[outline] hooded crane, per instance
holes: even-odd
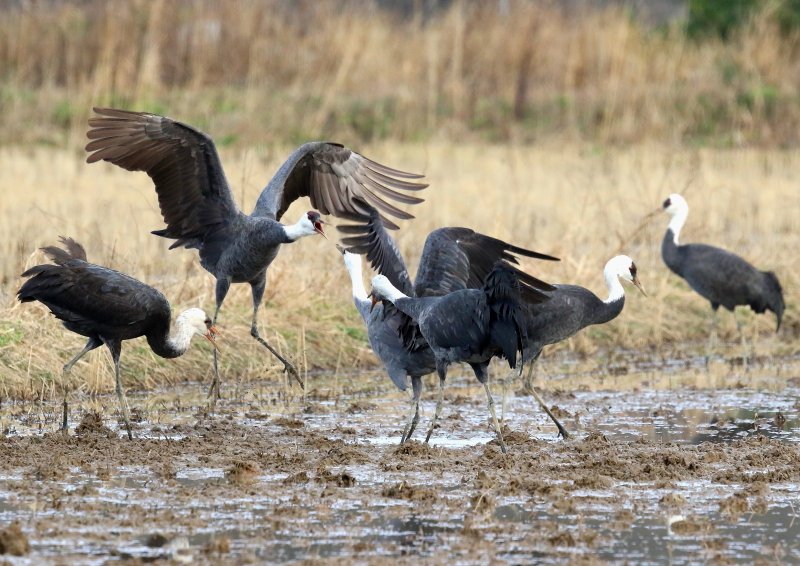
[[[570,337],[587,326],[606,323],[617,317],[622,311],[625,300],[625,293],[620,279],[630,282],[646,295],[637,275],[637,267],[630,257],[621,254],[609,260],[604,267],[604,277],[609,293],[607,300],[602,300],[589,290],[581,286],[558,284],[554,285],[555,289],[547,293],[549,300],[528,306],[526,318],[523,363],[531,362],[526,383],[541,406],[557,426],[560,434],[565,438],[569,436],[566,430],[546,406],[532,385],[533,365],[540,355],[544,346],[557,343]]]
[[[422,176],[386,167],[335,143],[311,142],[298,147],[281,166],[262,191],[251,214],[243,214],[235,202],[212,139],[193,127],[158,115],[112,109],[95,108],[96,117],[90,118],[87,136],[92,140],[86,147],[89,163],[104,160],[131,171],[144,171],[153,179],[166,229],[153,231],[156,235],[175,240],[170,249],[181,246],[198,249],[202,266],[216,278],[214,323],[232,283],[247,283],[251,286],[253,305],[251,335],[284,365],[284,369],[302,384],[295,367],[259,335],[256,316],[265,291],[267,268],[275,258],[281,245],[315,233],[324,235],[320,213],[315,211],[304,213],[295,225],[284,225],[279,222],[291,203],[305,195],[322,214],[364,217],[369,213],[360,207],[359,202],[367,202],[385,214],[401,219],[414,218],[384,199],[416,205],[423,200],[398,191],[419,191],[428,185],[409,181]],[[215,351],[214,376],[209,395],[219,398],[219,375]],[[387,226],[396,229],[396,225],[384,217]]]
[[[479,382],[483,384],[486,393],[489,412],[503,453],[507,451],[495,413],[494,402],[489,389],[487,368],[493,357],[504,357],[512,370],[517,364],[517,353],[523,349],[524,327],[524,305],[547,300],[547,296],[540,291],[554,290],[550,285],[520,271],[504,261],[496,263],[486,278],[481,289],[465,289],[455,290],[443,296],[429,297],[409,297],[394,287],[385,275],[376,275],[372,281],[373,302],[383,299],[389,300],[400,310],[418,323],[421,333],[432,349],[439,381],[439,392],[435,413],[426,438],[428,442],[442,407],[444,383],[448,366],[455,362],[466,362],[471,366]]]
[[[366,254],[373,268],[379,273],[385,275],[396,288],[411,297],[441,296],[455,290],[481,287],[485,278],[496,262],[502,259],[517,264],[515,254],[540,259],[557,260],[557,258],[515,246],[498,239],[478,233],[468,228],[450,227],[433,230],[426,239],[415,280],[412,284],[405,262],[394,241],[388,233],[378,212],[372,208],[369,219],[366,223],[338,226],[338,230],[348,235],[342,241],[349,249],[342,254],[350,276],[354,302],[366,326],[371,347],[383,364],[394,384],[402,391],[406,390],[409,377],[412,385],[411,409],[401,437],[401,445],[412,436],[419,419],[419,403],[422,387],[422,376],[437,370],[433,352],[420,332],[416,322],[388,301],[383,301],[372,310],[362,279],[361,260],[357,254]]]
[[[40,301],[71,331],[88,338],[85,347],[63,367],[64,375],[88,352],[104,344],[109,348],[115,367],[116,389],[128,436],[132,440],[127,404],[120,380],[120,357],[122,341],[145,336],[153,352],[164,358],[174,358],[185,354],[194,335],[204,336],[215,346],[217,331],[203,310],[196,308],[185,309],[175,320],[174,330],[170,334],[171,312],[169,301],[158,290],[118,271],[88,262],[84,248],[73,239],[61,237],[64,249],[53,246],[42,248],[54,263],[34,266],[23,273],[22,277],[30,277],[17,293],[20,302]],[[62,430],[67,431],[67,404],[65,391]]]
[[[716,314],[720,304],[733,313],[737,305],[747,305],[758,314],[768,310],[775,312],[777,319],[776,331],[779,330],[785,306],[781,286],[775,274],[770,271],[760,271],[738,256],[723,249],[703,244],[679,244],[679,236],[688,216],[689,208],[685,199],[680,194],[672,194],[663,202],[663,208],[671,217],[662,244],[662,257],[669,269],[687,281],[691,288],[710,302],[714,313],[712,326],[716,327]],[[733,314],[743,343],[744,339],[739,320]]]

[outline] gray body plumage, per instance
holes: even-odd
[[[502,350],[498,344],[491,341],[490,334],[490,314],[486,294],[481,289],[462,289],[440,297],[431,297],[400,299],[394,302],[397,308],[410,316],[419,324],[420,330],[433,352],[437,362],[447,365],[458,362],[481,364],[500,354]]]
[[[771,309],[776,315],[779,330],[784,308],[784,303],[781,285],[774,273],[757,269],[740,257],[723,249],[703,244],[675,245],[673,231],[668,228],[662,243],[662,258],[669,269],[687,281],[692,289],[710,302],[712,308],[715,312],[720,305],[732,312],[737,305],[746,305],[759,314]]]
[[[435,371],[435,361],[433,353],[427,343],[421,337],[409,347],[404,343],[401,327],[406,323],[405,316],[392,306],[378,304],[370,313],[371,301],[361,301],[356,299],[354,301],[367,329],[368,340],[373,351],[381,361],[387,373],[396,387],[402,391],[406,391],[409,378],[413,381]]]
[[[549,300],[538,304],[528,306],[525,326],[526,338],[524,342],[523,358],[525,362],[537,359],[544,347],[568,339],[587,326],[605,323],[617,317],[623,309],[625,300],[624,295],[619,299],[606,303],[589,290],[581,286],[557,284],[555,290],[547,293]]]

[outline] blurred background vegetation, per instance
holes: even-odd
[[[800,128],[800,0],[330,0],[215,1],[211,0],[7,0],[0,5],[0,107],[3,117],[3,144],[80,145],[91,105],[112,105],[167,114],[222,135],[217,144],[292,143],[319,138],[340,139],[352,145],[383,139],[530,143],[545,139],[624,145],[650,141],[689,145],[784,147],[797,145]]]

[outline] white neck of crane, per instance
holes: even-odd
[[[387,278],[384,284],[380,287],[381,294],[388,300],[393,303],[400,299],[407,298],[407,296],[391,284]],[[373,288],[374,286],[374,280],[373,282]]]
[[[302,219],[298,222],[290,225],[283,225],[283,228],[288,239],[293,242],[304,236],[309,236],[317,233],[309,230],[306,223]]]
[[[672,230],[673,234],[673,240],[675,245],[679,245],[679,236],[688,216],[688,208],[681,208],[673,214],[668,225],[668,229]]]
[[[609,293],[608,297],[604,302],[608,304],[612,303],[624,298],[625,294],[624,288],[617,274],[610,269],[607,265],[603,273]]]
[[[350,277],[352,286],[352,295],[354,299],[362,301],[368,300],[368,296],[363,282],[362,273],[362,261],[360,255],[348,252],[344,252],[344,261]]]

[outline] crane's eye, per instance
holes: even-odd
[[[671,205],[671,201],[668,197],[663,203],[663,208],[667,208]]]

